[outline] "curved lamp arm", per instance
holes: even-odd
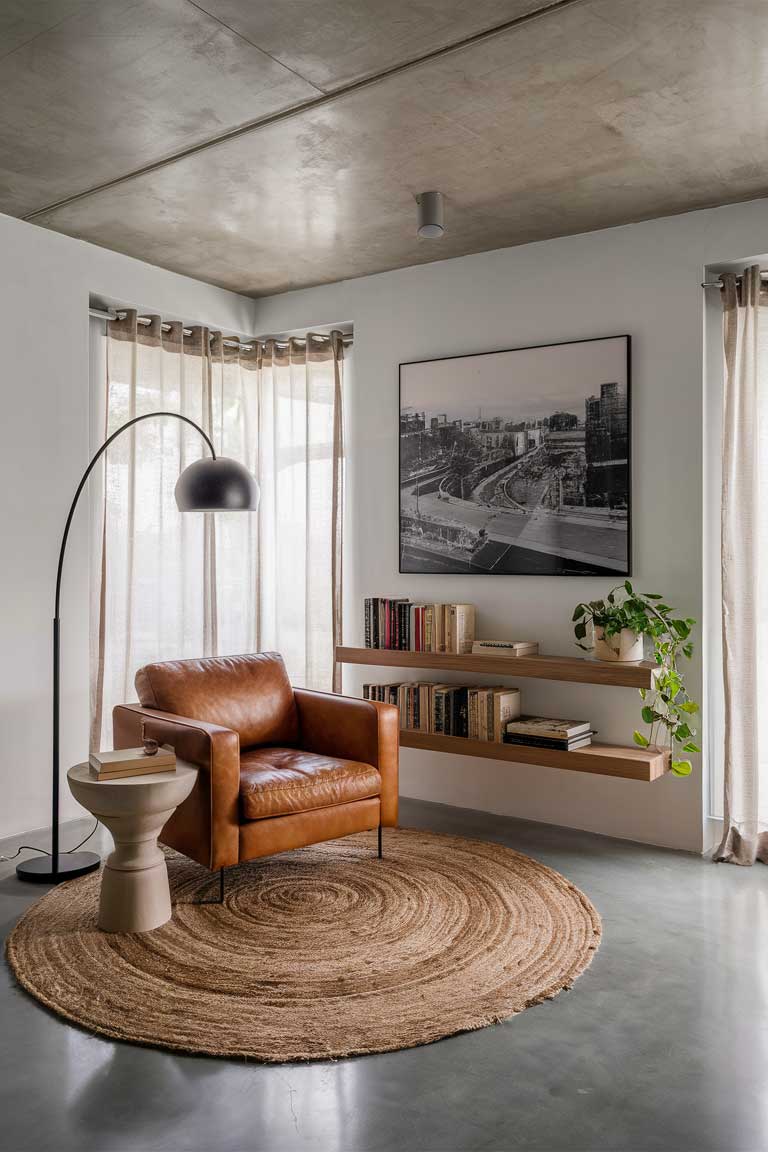
[[[146,419],[167,416],[183,421],[197,430],[208,445],[214,462],[217,458],[213,443],[207,434],[192,420],[176,412],[158,411],[138,416],[126,422],[105,440],[89,463],[79,483],[69,510],[63,533],[58,561],[55,595],[55,609],[53,623],[53,695],[52,818],[52,850],[47,858],[24,861],[17,866],[17,875],[23,880],[52,883],[95,870],[100,865],[100,856],[90,852],[59,853],[60,765],[60,598],[63,564],[70,527],[80,495],[95,465],[112,442],[127,429]]]
[[[189,418],[173,411],[156,411],[138,416],[126,422],[107,438],[91,459],[79,483],[69,510],[63,533],[57,568],[54,617],[59,618],[60,595],[64,556],[69,532],[74,513],[81,493],[95,465],[113,441],[130,427],[144,420],[157,417],[172,417],[184,422],[197,430],[208,445],[213,459],[217,458],[214,446],[210,438],[201,427]]]

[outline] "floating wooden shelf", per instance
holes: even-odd
[[[340,663],[399,668],[417,668],[487,674],[515,678],[534,678],[636,688],[651,689],[657,666],[649,662],[636,663],[602,662],[575,657],[533,656],[510,658],[471,654],[464,655],[384,649],[337,647],[336,658]]]
[[[400,731],[400,743],[402,747],[451,753],[577,771],[650,782],[659,778],[669,769],[669,752],[658,748],[641,748],[594,744],[579,750],[569,751],[472,740],[405,729]]]

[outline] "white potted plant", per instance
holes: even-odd
[[[643,702],[642,716],[649,729],[648,735],[636,730],[632,738],[639,747],[656,746],[656,740],[665,736],[671,755],[671,768],[675,775],[689,775],[692,763],[686,759],[675,759],[675,744],[680,743],[685,754],[701,751],[694,739],[693,718],[700,708],[688,697],[682,673],[677,665],[680,655],[689,660],[694,649],[690,638],[695,619],[674,617],[670,606],[662,602],[661,595],[636,593],[628,580],[609,592],[605,599],[577,604],[573,614],[574,628],[577,645],[600,659],[627,661],[637,661],[643,658],[644,637],[648,636],[653,646],[653,658],[658,667],[651,689],[640,689]],[[590,624],[592,631],[592,645],[584,644]]]

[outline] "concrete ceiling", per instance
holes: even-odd
[[[247,294],[258,295],[768,194],[768,1],[759,0],[507,0],[261,0],[0,0],[0,211]],[[416,238],[414,194],[431,187],[446,195],[447,233],[441,241]],[[503,30],[445,53],[446,48],[513,21]]]

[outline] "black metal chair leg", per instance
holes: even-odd
[[[223,904],[224,900],[224,869],[223,867],[219,869],[219,893],[218,898],[207,898],[191,902],[197,905],[216,905]]]
[[[378,858],[381,859],[383,858],[382,831],[382,827],[381,822],[378,827]]]

